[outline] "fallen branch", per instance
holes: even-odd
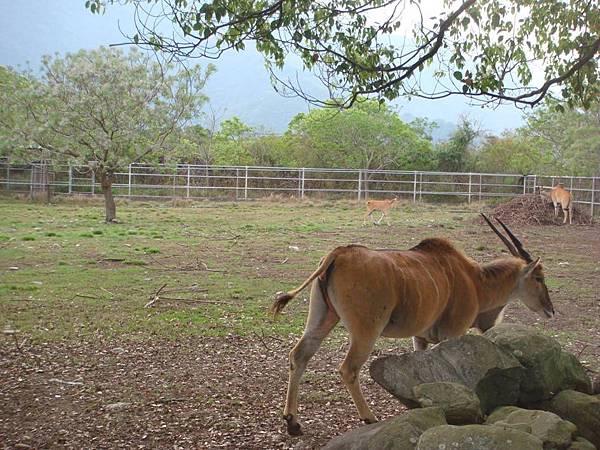
[[[578,353],[577,355],[577,359],[581,359],[580,358],[583,353],[588,347],[589,345],[587,344],[586,343]]]
[[[186,398],[159,398],[159,399],[149,403],[152,404],[166,404],[176,402],[184,402],[190,400]]]
[[[50,382],[54,382],[71,386],[80,386],[85,384],[83,382],[69,381],[62,380],[55,378],[53,378],[48,381]]]
[[[185,292],[206,292],[209,290],[206,288],[201,288],[196,285],[191,285],[193,286],[182,288],[168,289],[164,291],[170,293]]]
[[[150,301],[146,304],[145,303],[144,308],[148,308],[152,306],[155,302],[159,300],[161,291],[168,285],[165,283],[150,297]]]
[[[108,290],[102,287],[100,287],[100,289],[107,293],[112,297],[116,296],[115,295],[115,294]]]
[[[194,303],[215,304],[223,304],[232,305],[237,304],[233,302],[221,301],[212,300],[196,299],[192,299],[176,297],[163,297],[165,296],[161,297],[162,300],[181,301],[189,303]]]
[[[268,346],[265,340],[265,338],[267,338],[278,341],[283,343],[285,341],[284,340],[280,338],[273,335],[265,335],[264,330],[261,329],[261,334],[259,334],[255,331],[252,332],[258,339],[268,352],[269,351],[273,351],[273,349]]]
[[[206,263],[202,262],[201,263],[203,267],[204,267],[205,271],[212,272],[218,272],[223,273],[227,272],[225,270],[213,269],[209,269]]]
[[[78,297],[92,299],[98,299],[98,297],[86,294],[77,293],[70,299],[72,300]]]

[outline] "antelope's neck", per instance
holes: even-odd
[[[518,286],[520,273],[526,264],[522,259],[512,257],[503,259],[496,260],[484,265],[480,266],[480,277],[479,296],[480,312],[506,305],[510,300]]]

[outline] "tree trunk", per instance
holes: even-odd
[[[103,171],[101,174],[101,185],[104,197],[105,203],[105,220],[107,223],[116,222],[116,207],[112,191],[113,176],[112,173],[107,172]]]

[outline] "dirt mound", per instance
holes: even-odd
[[[497,206],[490,211],[490,214],[500,219],[507,224],[522,225],[562,225],[564,216],[562,210],[559,211],[559,216],[555,218],[553,205],[551,201],[536,194],[528,194],[526,195],[521,195]],[[575,204],[572,210],[573,215],[572,224],[583,224],[587,225],[591,224],[590,215],[584,212]]]

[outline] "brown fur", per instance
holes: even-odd
[[[529,263],[515,256],[480,265],[455,248],[448,240],[435,238],[424,240],[410,250],[374,250],[355,245],[336,248],[326,256],[318,267],[299,288],[278,296],[273,306],[273,314],[278,314],[288,302],[308,284],[312,283],[309,313],[304,334],[290,354],[290,375],[285,412],[289,433],[300,434],[300,427],[297,421],[297,399],[299,382],[309,360],[318,349],[322,341],[340,320],[350,334],[350,349],[340,368],[342,378],[352,396],[361,419],[369,423],[377,420],[363,398],[358,381],[358,373],[370,354],[376,340],[380,335],[398,338],[412,337],[416,349],[423,349],[430,343],[437,343],[446,339],[463,335],[472,326],[484,331],[495,324],[509,300],[519,293],[530,308],[550,315],[553,309],[543,282],[543,274],[539,260]]]
[[[544,191],[540,190],[541,195],[549,197],[553,204],[555,209],[555,216],[558,217],[559,205],[562,208],[564,217],[563,224],[569,221],[569,224],[572,224],[572,207],[573,199],[572,195],[569,191],[565,189],[564,184],[560,183],[548,191]]]
[[[363,218],[363,226],[366,222],[366,219],[372,215],[376,211],[380,211],[382,214],[378,221],[376,222],[378,225],[385,216],[388,225],[390,225],[389,218],[389,211],[394,205],[398,198],[394,197],[393,199],[379,200],[368,200],[366,203],[366,208],[367,210]],[[375,222],[373,219],[373,224]]]

